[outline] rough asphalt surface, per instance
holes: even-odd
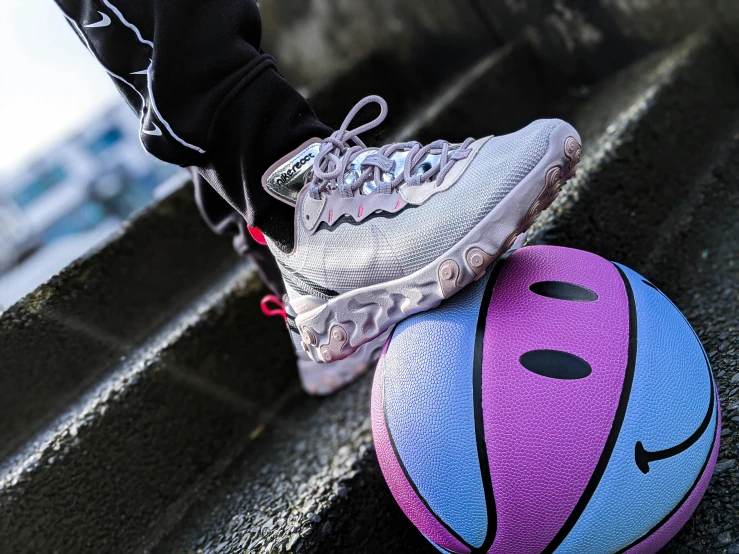
[[[664,253],[666,263],[660,265],[657,281],[683,310],[703,341],[717,380],[722,407],[723,425],[721,449],[711,485],[693,517],[668,548],[682,554],[697,552],[723,552],[739,554],[739,243],[739,126],[727,160],[713,166],[702,187],[704,204],[693,214],[685,215],[693,221],[671,241],[668,252]],[[684,271],[689,263],[696,270]]]

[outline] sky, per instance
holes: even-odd
[[[53,0],[0,0],[0,174],[11,172],[22,164],[81,127],[85,121],[92,118],[118,100],[118,94],[110,79],[79,40],[67,23],[60,10]]]

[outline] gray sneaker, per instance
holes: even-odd
[[[267,242],[282,272],[304,351],[315,361],[330,362],[343,359],[408,316],[434,307],[475,280],[527,230],[541,211],[550,205],[563,185],[575,172],[581,156],[580,136],[570,124],[556,119],[536,121],[516,133],[453,144],[440,140],[424,146],[416,142],[388,144],[379,148],[368,148],[357,136],[377,126],[386,118],[387,105],[383,99],[373,95],[356,104],[338,130],[328,138],[311,140],[270,167],[262,181],[268,193],[295,207],[295,238],[289,252],[268,237]],[[348,128],[356,114],[370,103],[378,103],[382,111],[376,119],[353,130]]]

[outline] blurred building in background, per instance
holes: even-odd
[[[139,125],[128,106],[121,102],[85,125],[74,135],[11,174],[0,176],[0,311],[11,304],[116,230],[125,218],[165,192],[167,181],[181,174],[179,168],[159,161],[145,151],[139,141]]]

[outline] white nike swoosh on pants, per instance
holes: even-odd
[[[106,14],[102,12],[98,11],[102,18],[99,22],[89,24],[84,26],[86,28],[93,28],[106,27],[110,25],[111,21],[110,17]]]
[[[142,129],[143,133],[144,133],[151,136],[159,136],[163,135],[161,130],[154,122],[151,123],[154,128],[153,130]]]

